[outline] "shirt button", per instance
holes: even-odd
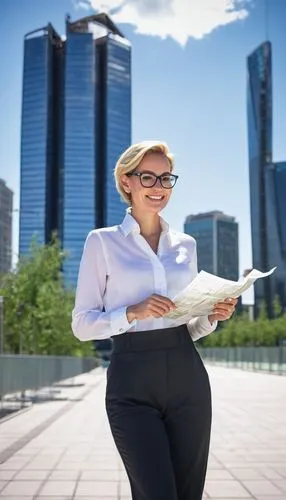
[[[124,330],[125,329],[121,328],[119,330],[120,333],[124,332]]]

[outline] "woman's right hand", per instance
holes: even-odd
[[[170,312],[172,310],[176,309],[176,305],[167,297],[156,294],[153,294],[141,302],[134,305],[128,306],[126,312],[127,318],[130,324],[134,320],[142,320],[151,317],[159,318]]]

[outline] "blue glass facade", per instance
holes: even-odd
[[[66,18],[67,35],[65,42],[59,37],[50,25],[25,36],[24,55],[21,173],[20,234],[20,254],[27,254],[33,237],[36,233],[40,244],[49,242],[53,230],[58,232],[64,249],[68,254],[63,270],[66,284],[72,287],[76,285],[79,264],[85,239],[89,231],[94,228],[119,224],[124,216],[126,207],[116,190],[113,175],[115,164],[119,156],[131,144],[131,46],[106,14],[87,17],[72,23]]]
[[[106,118],[105,123],[106,131],[105,152],[106,162],[105,166],[106,170],[105,197],[105,215],[104,226],[111,226],[120,223],[125,214],[126,208],[126,204],[122,202],[116,190],[113,172],[115,164],[119,156],[131,144],[131,54],[130,45],[125,42],[123,44],[117,37],[110,35],[106,41],[106,103],[105,112]]]
[[[65,46],[64,85],[64,142],[62,185],[62,208],[61,231],[63,246],[69,255],[64,264],[64,272],[65,280],[69,283],[74,283],[78,272],[78,266],[82,251],[84,241],[89,231],[95,227],[95,213],[96,195],[95,191],[96,179],[96,103],[95,82],[96,54],[94,41],[91,33],[68,33]]]
[[[58,191],[59,123],[60,114],[59,109],[61,78],[62,45],[61,40],[50,24],[44,29],[26,35],[24,43],[24,61],[22,107],[21,162],[20,191],[20,220],[19,255],[28,254],[32,238],[36,235],[38,243],[43,244],[49,240],[53,231],[57,229],[58,207],[57,209]]]
[[[46,243],[46,211],[47,189],[47,155],[49,110],[48,101],[50,82],[50,44],[47,36],[41,36],[25,40],[24,49],[23,99],[22,114],[21,166],[20,193],[20,225],[19,254],[28,254],[33,235],[37,235],[38,243]]]
[[[238,280],[239,276],[239,262],[238,239],[238,224],[231,218],[228,220],[217,220],[217,244],[216,242],[217,250],[217,272],[218,276],[232,280]]]
[[[194,237],[197,243],[198,270],[203,270],[212,274],[216,274],[215,252],[214,247],[214,224],[213,219],[209,217],[201,219],[195,219],[195,217],[187,218],[184,227],[184,232]]]
[[[286,162],[279,162],[275,163],[274,180],[275,193],[277,202],[276,205],[277,214],[278,230],[281,252],[283,259],[286,260],[286,224],[285,220],[286,208]]]
[[[238,241],[238,226],[233,217],[229,217],[218,211],[214,211],[203,214],[193,215],[187,217],[184,227],[184,232],[191,235],[195,238],[197,243],[198,265],[198,271],[203,270],[227,279],[234,280],[238,280],[239,270]]]
[[[285,208],[285,190],[283,196],[283,187],[284,171],[283,164],[274,164],[272,157],[272,73],[271,46],[270,42],[265,42],[248,57],[247,65],[248,69],[248,140],[251,220],[253,267],[265,271],[275,266],[279,266],[271,278],[257,281],[255,285],[255,307],[257,315],[261,302],[265,303],[269,317],[273,315],[273,303],[275,295],[279,295],[284,307],[286,307],[285,300],[286,262],[283,256],[283,233],[285,226],[281,216],[281,209]]]

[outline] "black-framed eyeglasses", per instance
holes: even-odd
[[[166,173],[162,174],[158,176],[153,173],[145,172],[132,172],[126,174],[128,177],[135,176],[139,177],[142,186],[147,188],[151,188],[154,187],[157,182],[158,178],[159,179],[161,186],[166,189],[170,189],[174,187],[176,183],[179,176],[177,175]]]

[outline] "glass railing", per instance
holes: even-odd
[[[207,363],[228,367],[254,371],[269,372],[282,375],[286,375],[286,346],[262,347],[249,346],[247,347],[220,347],[206,348],[199,347],[199,351],[203,360]]]
[[[0,398],[8,394],[20,392],[22,393],[28,390],[36,391],[41,388],[50,386],[62,380],[70,379],[76,376],[90,371],[98,366],[99,362],[97,358],[85,358],[66,356],[14,355],[0,355]]]

